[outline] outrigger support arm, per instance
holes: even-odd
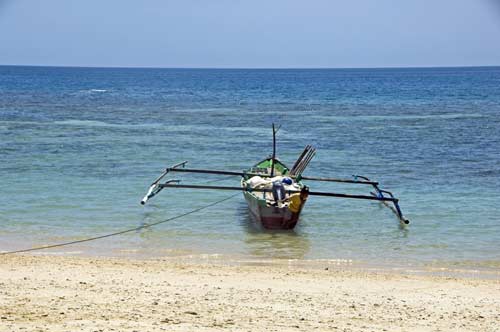
[[[222,175],[228,175],[243,176],[246,174],[252,175],[254,174],[242,172],[227,171],[221,170],[198,169],[180,168],[172,169],[174,168],[167,168],[168,171],[176,172],[191,173],[211,174]],[[260,174],[256,174],[254,175],[258,175]]]
[[[389,205],[388,205],[386,201],[381,201],[381,204],[382,203],[393,211],[399,219],[401,223],[408,224],[410,223],[410,221],[404,217],[400,208],[399,204],[399,200],[395,198],[391,191],[384,190],[380,189],[378,185],[379,184],[373,184],[373,188],[375,189],[375,193],[371,192],[373,196],[381,198],[385,197],[384,193],[388,195],[395,200],[393,202],[394,207]],[[366,181],[370,181],[370,179],[366,177],[358,175],[354,175],[355,179],[360,178],[361,178]]]
[[[366,181],[361,181],[354,179],[355,180],[348,179],[328,178],[316,177],[303,176],[299,177],[303,180],[316,181],[334,182],[345,183],[360,184],[373,185],[377,185],[380,183],[373,181],[368,180]]]
[[[252,192],[272,192],[272,189],[248,188],[239,187],[235,186],[224,186],[206,185],[170,184],[174,180],[170,180],[165,183],[157,185],[161,188],[172,188],[195,189],[204,189],[227,190],[245,191]],[[317,192],[311,191],[307,194],[314,196],[325,196],[329,197],[350,198],[371,200],[382,201],[389,201],[393,202],[398,200],[392,197],[383,197],[363,195],[356,195],[336,193],[324,192]],[[287,190],[286,193],[291,194],[300,193],[300,190]]]
[[[218,170],[200,169],[178,168],[168,168],[167,170],[174,172],[194,173],[209,174],[223,175],[246,176],[253,176],[270,177],[270,174],[264,174],[248,172],[241,172]],[[356,180],[348,179],[326,178],[300,176],[300,179],[314,181],[319,181],[336,182],[357,184],[374,185],[378,185],[378,182],[370,181]],[[292,178],[296,178],[295,176],[291,176]]]
[[[404,217],[400,208],[399,204],[399,200],[390,192],[379,188],[379,182],[372,181],[367,177],[359,175],[353,175],[354,180],[346,179],[326,178],[302,176],[301,179],[305,180],[318,181],[334,182],[347,183],[360,184],[371,185],[376,191],[371,193],[373,197],[378,197],[382,203],[393,211],[402,223],[409,224],[409,220]],[[394,206],[389,205],[386,201],[392,201]],[[388,194],[390,199],[384,199],[388,197],[383,195]],[[355,197],[348,197],[351,198],[357,198]]]
[[[254,189],[237,187],[196,185],[180,185],[178,180],[169,180],[162,184],[158,183],[170,172],[179,172],[223,175],[246,176],[253,176],[270,177],[270,174],[265,174],[246,172],[239,172],[219,170],[199,169],[192,169],[184,168],[188,161],[184,161],[165,169],[163,173],[152,183],[147,193],[141,201],[143,205],[151,198],[153,197],[166,187],[177,188],[208,189],[225,190],[237,190],[261,192],[270,192],[273,190],[265,189]],[[319,177],[295,176],[291,175],[292,178],[314,181],[320,181],[346,183],[367,185],[371,185],[375,191],[371,192],[371,196],[365,195],[357,195],[323,192],[309,192],[309,195],[357,199],[374,200],[379,201],[391,209],[396,215],[402,224],[409,224],[409,220],[404,217],[399,204],[399,200],[390,192],[379,188],[379,183],[361,175],[353,175],[353,179],[323,178]],[[288,191],[289,194],[298,193],[301,191]],[[388,204],[392,201],[392,205]]]
[[[144,205],[148,200],[156,195],[164,188],[164,184],[152,184],[147,193],[141,201],[141,204]],[[167,181],[166,180],[165,184],[174,183],[178,183],[181,181],[172,179]]]
[[[379,201],[385,204],[392,202],[395,207],[394,211],[402,223],[409,224],[408,220],[404,218],[398,204],[398,199],[393,196],[391,192],[379,190],[380,192],[384,192],[390,195],[390,198],[382,195],[374,195],[370,196],[366,195],[356,195],[339,193],[323,192],[316,192],[312,191],[307,194],[314,196],[335,197],[340,198],[361,199]],[[202,185],[190,185],[172,184],[172,179],[163,184],[158,185],[160,189],[169,188],[198,189],[227,190],[257,192],[272,192],[272,189],[245,188],[233,186],[224,186]],[[287,190],[286,193],[291,194],[299,193],[302,191],[296,190]]]
[[[179,167],[184,167],[185,165],[188,161],[184,161],[184,162],[179,163],[172,166],[170,168],[166,168],[162,174],[152,182],[148,191],[144,197],[141,201],[141,204],[144,205],[149,199],[153,197],[160,192],[163,188],[159,186],[159,183],[171,170],[176,169]],[[180,182],[180,180],[170,180],[165,183],[177,182]]]

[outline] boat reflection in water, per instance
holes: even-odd
[[[247,254],[255,258],[262,259],[302,259],[306,258],[311,248],[311,244],[306,234],[302,233],[300,229],[286,230],[268,230],[262,227],[262,225],[249,211],[244,202],[238,203],[238,219],[241,226],[245,233],[244,242],[247,246],[246,250]]]

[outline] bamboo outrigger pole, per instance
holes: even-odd
[[[380,183],[378,182],[369,180],[365,181],[354,180],[350,179],[329,178],[316,177],[302,176],[301,177],[302,180],[318,181],[333,182],[343,183],[360,184],[373,185],[377,185]]]
[[[409,225],[409,220],[404,218],[398,203],[399,199],[395,198],[390,192],[382,190],[377,191],[389,194],[391,197],[386,197],[381,195],[372,193],[372,196],[364,195],[358,195],[338,193],[328,192],[321,192],[309,191],[308,194],[312,196],[334,197],[339,198],[361,199],[366,200],[379,201],[383,203],[392,202],[394,206],[393,212],[397,215],[401,222]],[[226,190],[233,191],[263,192],[272,192],[272,189],[245,188],[241,187],[231,186],[196,185],[189,185],[173,184],[173,182],[178,182],[178,180],[170,180],[163,184],[158,185],[160,189],[169,188],[196,189]],[[286,193],[291,194],[299,193],[302,191],[296,190],[287,190]]]
[[[272,189],[246,188],[234,186],[226,186],[204,185],[190,185],[172,184],[169,182],[164,184],[160,184],[159,187],[164,188],[173,188],[196,189],[201,189],[224,190],[232,190],[254,192],[272,192]],[[363,195],[357,195],[337,193],[308,191],[308,194],[312,196],[320,196],[331,197],[348,198],[361,199],[381,201],[386,201],[395,202],[399,200],[392,197],[383,197]],[[289,194],[301,193],[301,190],[286,190],[286,193]]]
[[[251,176],[272,177],[268,174],[255,173],[249,172],[240,172],[220,170],[200,169],[180,168],[176,168],[172,167],[165,170],[171,172],[198,173],[207,174],[224,175],[244,176],[246,175]],[[379,183],[375,181],[355,180],[350,179],[328,178],[316,177],[300,176],[300,179],[314,181],[322,181],[331,182],[348,183],[357,184],[374,185],[378,185]],[[296,178],[295,176],[291,176],[292,178]],[[359,175],[355,177],[360,177]]]

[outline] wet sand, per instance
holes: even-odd
[[[498,331],[500,324],[500,280],[408,275],[391,273],[367,272],[342,268],[314,269],[281,264],[261,266],[210,264],[198,264],[173,260],[130,260],[124,259],[15,255],[0,257],[0,331],[262,331]]]

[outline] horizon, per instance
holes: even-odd
[[[382,0],[376,3],[366,0],[332,2],[325,0],[316,0],[306,5],[297,0],[280,0],[270,3],[260,0],[251,3],[219,0],[208,3],[192,0],[182,2],[153,0],[143,4],[130,0],[99,2],[94,0],[78,3],[56,0],[41,2],[26,0],[0,0],[0,63],[4,65],[105,68],[189,68],[212,69],[327,69],[481,67],[500,66],[500,4],[496,0],[465,1],[443,0],[437,3],[428,0],[399,3],[392,0]]]
[[[471,68],[469,69],[480,68],[500,68],[500,65],[481,65],[433,66],[417,66],[397,67],[393,66],[381,67],[164,67],[142,66],[89,66],[67,65],[35,65],[29,64],[25,65],[11,64],[0,64],[0,67],[24,67],[47,68],[58,68],[93,69],[155,69],[178,70],[374,70],[397,69],[464,69]]]

